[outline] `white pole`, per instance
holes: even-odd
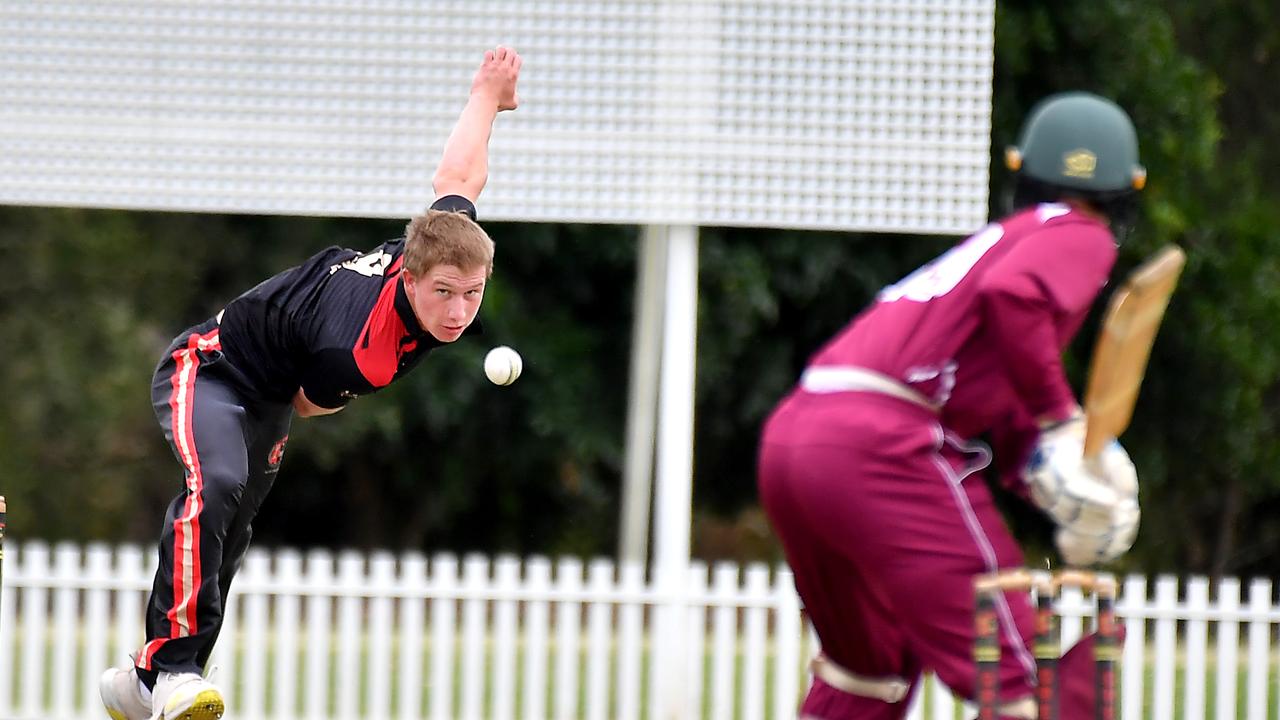
[[[669,229],[666,296],[658,432],[654,553],[655,583],[663,598],[657,610],[657,633],[654,637],[656,716],[665,720],[684,717],[686,706],[688,658],[684,628],[687,612],[686,581],[690,560],[694,395],[695,373],[698,255],[698,232],[696,226],[674,226]]]
[[[657,428],[655,496],[653,527],[653,581],[660,598],[656,606],[651,715],[662,720],[690,717],[688,623],[693,452],[699,249],[697,224],[700,182],[699,166],[690,158],[679,154],[659,160],[654,189],[669,201],[669,216],[680,219],[667,228],[664,302]],[[692,138],[715,133],[715,101],[718,81],[717,48],[714,38],[718,8],[712,3],[667,0],[662,3],[658,46],[662,54],[658,95],[665,109],[658,114],[660,127]]]
[[[665,301],[667,246],[667,226],[645,226],[639,250],[634,306],[636,313],[633,326],[624,472],[624,488],[618,550],[620,563],[633,562],[644,564],[647,560],[649,545],[649,523],[658,392],[658,376],[661,362],[663,305]]]

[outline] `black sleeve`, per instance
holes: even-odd
[[[430,207],[430,209],[451,212],[465,212],[473,221],[477,221],[477,215],[475,207],[473,203],[465,197],[458,195],[445,195],[435,200]]]
[[[332,350],[322,350],[307,360],[302,367],[300,374],[300,386],[308,401],[324,409],[332,409],[345,407],[355,395],[344,392],[343,388],[336,383],[336,378],[347,374],[338,369],[340,363],[354,363],[350,359],[350,354]]]

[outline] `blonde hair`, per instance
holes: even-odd
[[[428,210],[423,214],[412,218],[407,226],[405,235],[404,268],[417,277],[423,276],[432,268],[438,265],[451,265],[465,270],[484,265],[487,275],[492,273],[494,250],[494,243],[485,231],[464,212]]]

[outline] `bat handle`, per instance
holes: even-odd
[[[1109,434],[1092,434],[1086,432],[1083,448],[1084,455],[1087,460],[1092,459],[1096,459],[1108,445],[1117,439]]]

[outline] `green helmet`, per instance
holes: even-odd
[[[1145,184],[1146,170],[1139,164],[1136,134],[1130,118],[1119,106],[1107,99],[1086,92],[1070,92],[1050,96],[1035,106],[1024,123],[1018,145],[1006,149],[1006,165],[1021,176],[1052,186],[1088,193],[1111,194],[1141,190]]]

